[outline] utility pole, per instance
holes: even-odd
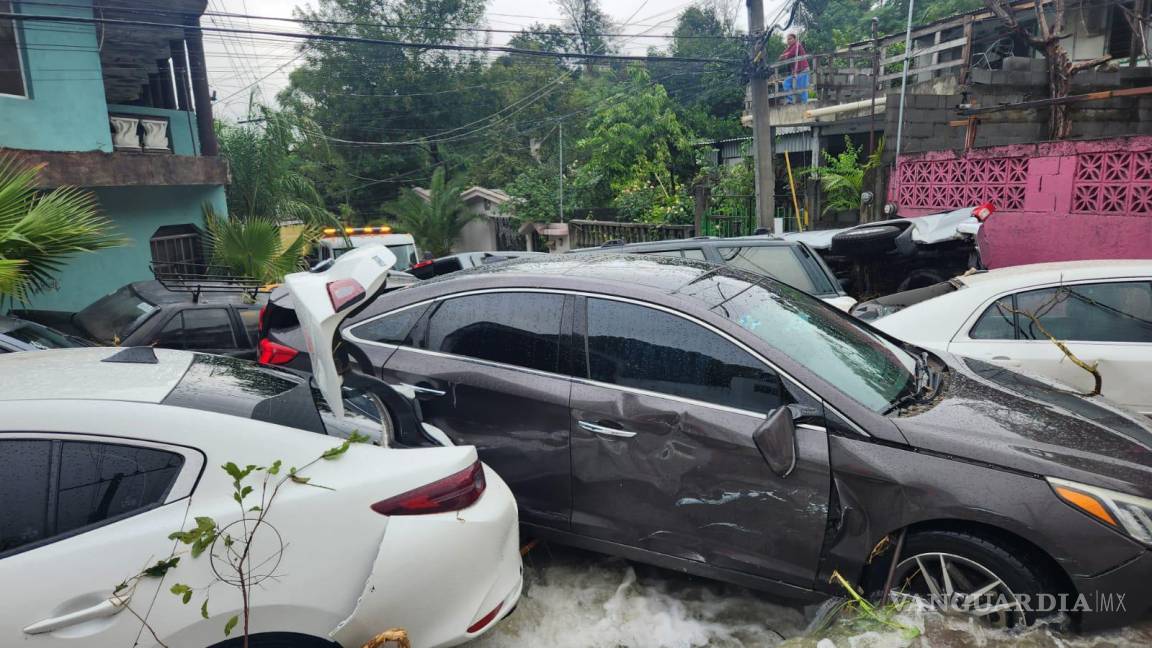
[[[765,27],[764,23],[763,0],[747,0],[749,35],[751,42],[750,58],[753,62],[750,83],[755,172],[756,212],[758,227],[772,228],[774,213],[775,174],[773,166],[774,158],[772,135],[769,114],[769,86],[766,74],[758,71],[764,61],[763,38]]]
[[[563,223],[564,219],[564,121],[560,119],[560,223]]]

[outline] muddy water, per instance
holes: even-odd
[[[1152,620],[1138,627],[1108,634],[1081,636],[1040,628],[1018,634],[986,630],[965,620],[949,618],[911,606],[897,618],[900,623],[919,629],[921,636],[910,639],[897,630],[884,630],[843,622],[812,636],[807,630],[819,611],[814,607],[803,609],[782,605],[748,590],[688,577],[681,574],[553,546],[540,545],[525,558],[526,590],[515,613],[470,648],[657,648],[738,647],[833,648],[956,648],[974,646],[993,648],[1020,646],[1027,648],[1144,648],[1152,645]]]

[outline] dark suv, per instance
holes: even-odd
[[[116,346],[151,346],[198,351],[249,359],[256,358],[260,304],[253,303],[250,295],[241,291],[203,293],[195,300],[192,293],[169,290],[157,280],[128,284],[102,297],[77,313],[38,310],[12,311],[15,315],[103,345]]]
[[[695,260],[724,265],[771,277],[821,299],[845,311],[849,311],[857,301],[846,294],[835,276],[820,256],[803,243],[779,239],[769,236],[750,236],[725,238],[707,237],[640,243],[609,242],[599,247],[573,250],[573,253],[618,253],[641,254]]]
[[[1087,628],[1143,619],[1152,611],[1152,424],[1130,412],[979,361],[931,352],[896,340],[785,283],[730,267],[651,256],[570,254],[520,259],[444,276],[384,294],[371,303],[372,315],[348,325],[335,348],[352,356],[354,366],[417,396],[424,419],[455,443],[476,445],[483,460],[502,476],[517,496],[522,524],[531,535],[805,600],[844,592],[830,582],[834,572],[874,592],[891,582],[895,588],[1002,625],[1022,624],[1055,611],[1044,602],[1064,594],[1065,608]]]

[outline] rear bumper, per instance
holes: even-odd
[[[485,633],[516,606],[522,589],[522,567],[518,541],[518,516],[514,498],[504,481],[485,465],[487,488],[480,500],[460,512],[431,515],[390,517],[379,553],[354,613],[332,633],[332,639],[346,647],[357,648],[386,628],[405,628],[414,648],[427,648],[457,645]],[[467,629],[499,606],[500,610],[492,621],[470,634]]]
[[[1152,551],[1145,551],[1136,557],[1111,570],[1091,578],[1075,578],[1074,582],[1079,596],[1075,602],[1082,611],[1080,619],[1080,630],[1091,631],[1127,625],[1152,619]]]

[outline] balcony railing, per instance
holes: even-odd
[[[186,111],[129,105],[109,105],[109,123],[112,133],[115,150],[173,154],[180,156],[194,156],[200,154],[195,114]]]

